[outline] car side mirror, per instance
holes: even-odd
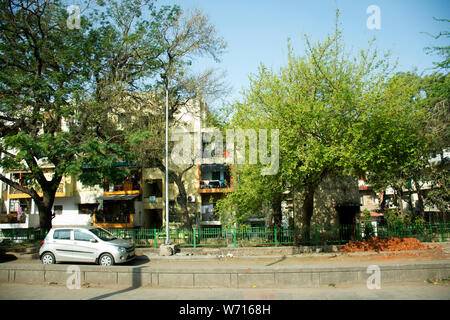
[[[91,243],[95,243],[98,241],[96,239],[92,238],[90,240]]]

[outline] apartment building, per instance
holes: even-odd
[[[32,228],[39,227],[39,214],[37,206],[30,196],[2,182],[1,194],[2,192],[2,211],[0,215],[0,229],[25,228]],[[71,177],[64,177],[58,187],[55,197],[54,213],[61,216],[64,205],[69,210],[74,206],[71,200],[74,196],[75,186],[76,181]],[[24,186],[30,185],[32,183],[29,172],[22,170],[12,170],[6,174],[10,179]],[[49,176],[52,174],[52,168],[43,166],[44,175]],[[37,189],[38,194],[41,193]]]
[[[131,175],[119,183],[104,182],[94,187],[83,186],[74,176],[64,177],[58,189],[53,206],[52,226],[79,225],[94,225],[107,228],[131,228],[135,227],[162,228],[165,224],[165,173],[157,168],[148,168],[136,163],[116,163],[117,168],[126,166]],[[185,171],[182,178],[187,195],[187,206],[192,224],[198,227],[216,227],[222,225],[214,210],[215,202],[233,189],[232,165],[221,163],[203,163],[203,157],[192,154],[192,163],[175,164],[171,157],[168,164],[171,169]],[[39,213],[36,205],[30,196],[3,183],[1,193],[2,210],[0,216],[0,229],[15,228],[32,228],[39,227]],[[175,115],[176,129],[171,124],[171,131],[182,131],[186,138],[194,144],[198,143],[202,147],[204,120],[208,108],[202,101],[195,101],[189,107]],[[172,180],[169,184],[169,221],[173,227],[181,226],[180,197],[177,185]],[[28,185],[32,183],[27,172],[18,170],[6,173],[8,177],[22,185]],[[49,166],[47,171],[50,176],[53,170]]]

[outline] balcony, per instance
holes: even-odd
[[[106,215],[102,212],[98,212],[93,215],[93,222],[94,226],[97,226],[103,228],[133,228],[133,214],[129,213],[113,215]]]
[[[201,216],[201,221],[220,221],[219,215],[218,215],[214,213],[202,213]]]
[[[0,229],[30,228],[39,226],[39,214],[31,212],[32,203],[30,198],[20,198],[18,199],[10,199],[8,204],[9,208],[9,212],[4,214],[0,214]]]
[[[27,215],[25,214],[21,215],[19,219],[19,215],[15,212],[14,213],[4,214],[0,214],[0,224],[22,223],[25,223],[27,218]]]
[[[67,197],[73,195],[73,186],[71,177],[64,177],[58,187],[56,192],[55,197]],[[11,178],[13,181],[18,183],[22,186],[27,187],[32,185],[32,180],[28,178],[28,173],[12,173]],[[26,194],[21,191],[14,188],[8,185],[8,190],[7,199],[14,199],[31,198],[30,195]],[[33,185],[35,189],[39,196],[42,196],[42,192],[39,185]]]
[[[163,197],[163,179],[147,179],[144,181],[143,192],[143,203],[144,209],[164,209],[165,205]]]
[[[222,164],[203,164],[199,166],[199,174],[200,178],[199,189],[199,193],[218,193],[231,192],[233,189],[233,179],[230,166]]]
[[[220,219],[219,215],[216,214],[214,210],[215,203],[206,203],[208,204],[204,204],[201,206],[199,224],[202,225],[221,225]]]
[[[114,195],[137,194],[141,194],[142,192],[141,177],[141,173],[140,169],[136,169],[131,172],[130,176],[126,178],[121,181],[111,182],[109,181],[105,181],[103,186],[104,190],[104,195]]]

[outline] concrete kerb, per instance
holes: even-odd
[[[173,288],[177,287],[198,288],[210,287],[223,288],[238,288],[259,287],[272,288],[295,287],[314,287],[344,284],[365,284],[370,274],[367,273],[367,265],[346,265],[332,266],[328,265],[300,266],[293,267],[289,266],[251,267],[204,267],[162,268],[147,266],[118,266],[108,267],[79,265],[81,283],[105,286],[124,286],[135,287],[144,286]],[[450,260],[408,263],[387,263],[379,264],[382,283],[419,281],[423,282],[428,279],[441,279],[450,277]],[[0,265],[0,282],[42,284],[59,284],[64,285],[70,275],[67,271],[70,265],[11,264]]]
[[[236,247],[232,246],[224,247],[200,247],[196,248],[188,247],[181,247],[177,246],[176,252],[170,256],[160,256],[160,248],[136,248],[136,255],[144,255],[153,259],[215,259],[229,255],[241,258],[248,258],[271,257],[273,258],[286,256],[293,257],[307,257],[322,256],[341,255],[345,254],[352,255],[364,255],[402,253],[423,253],[423,250],[419,251],[373,252],[366,252],[344,253],[338,251],[342,245],[323,245],[319,246],[290,246],[268,247]],[[5,252],[17,255],[21,258],[39,259],[38,251],[39,247],[32,247],[25,250],[21,248],[15,248],[13,249],[7,248]],[[432,243],[424,243],[422,244],[435,246],[439,245],[443,247],[444,251],[450,252],[450,242],[434,242]]]
[[[189,247],[178,247],[179,249],[175,256],[205,256],[210,258],[230,255],[242,258],[249,257],[253,258],[258,257],[264,257],[268,256],[272,257],[283,256],[314,256],[318,254],[322,256],[327,254],[331,255],[338,254],[362,255],[383,254],[391,254],[394,252],[367,252],[345,253],[339,252],[339,249],[344,245],[320,245],[316,246],[289,246],[267,247],[236,247],[232,246],[222,247],[199,247],[195,248]],[[155,258],[159,253],[159,249],[155,248],[137,248],[136,251],[139,254],[143,254]],[[424,242],[423,244],[429,246],[442,246],[444,250],[449,249],[450,251],[450,242],[436,242],[428,243]],[[421,250],[419,251],[397,251],[394,253],[419,253],[425,251]]]
[[[371,256],[375,255],[379,256],[397,254],[418,254],[428,252],[423,250],[399,251],[386,251],[376,252],[372,251],[362,252],[330,252],[310,250],[305,253],[292,253],[297,251],[297,247],[274,248],[272,247],[254,247],[252,248],[187,248],[179,251],[173,255],[163,256],[159,254],[159,249],[139,248],[136,249],[137,260],[141,259],[148,260],[159,260],[172,261],[176,260],[189,261],[216,260],[223,258],[253,259],[268,258],[299,258],[322,257],[351,256]],[[20,259],[39,259],[39,253],[26,253],[6,250],[6,254],[12,254],[16,256]],[[443,251],[450,253],[448,249]]]
[[[236,247],[232,246],[222,247],[199,247],[195,248],[189,247],[178,247],[178,251],[174,255],[183,256],[189,255],[202,256],[218,256],[230,254],[241,257],[270,256],[278,255],[281,256],[301,254],[318,253],[322,253],[329,252],[327,253],[337,252],[340,246],[334,245],[328,245],[326,246],[290,246],[268,247]],[[156,255],[160,253],[159,248],[136,248],[137,253],[141,253],[149,255]]]

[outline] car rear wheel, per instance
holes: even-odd
[[[107,254],[102,254],[99,259],[99,264],[102,266],[109,266],[114,265],[114,259],[111,255],[106,253]]]
[[[45,252],[41,257],[41,260],[43,264],[55,264],[56,262],[55,258],[53,254],[49,252]]]

